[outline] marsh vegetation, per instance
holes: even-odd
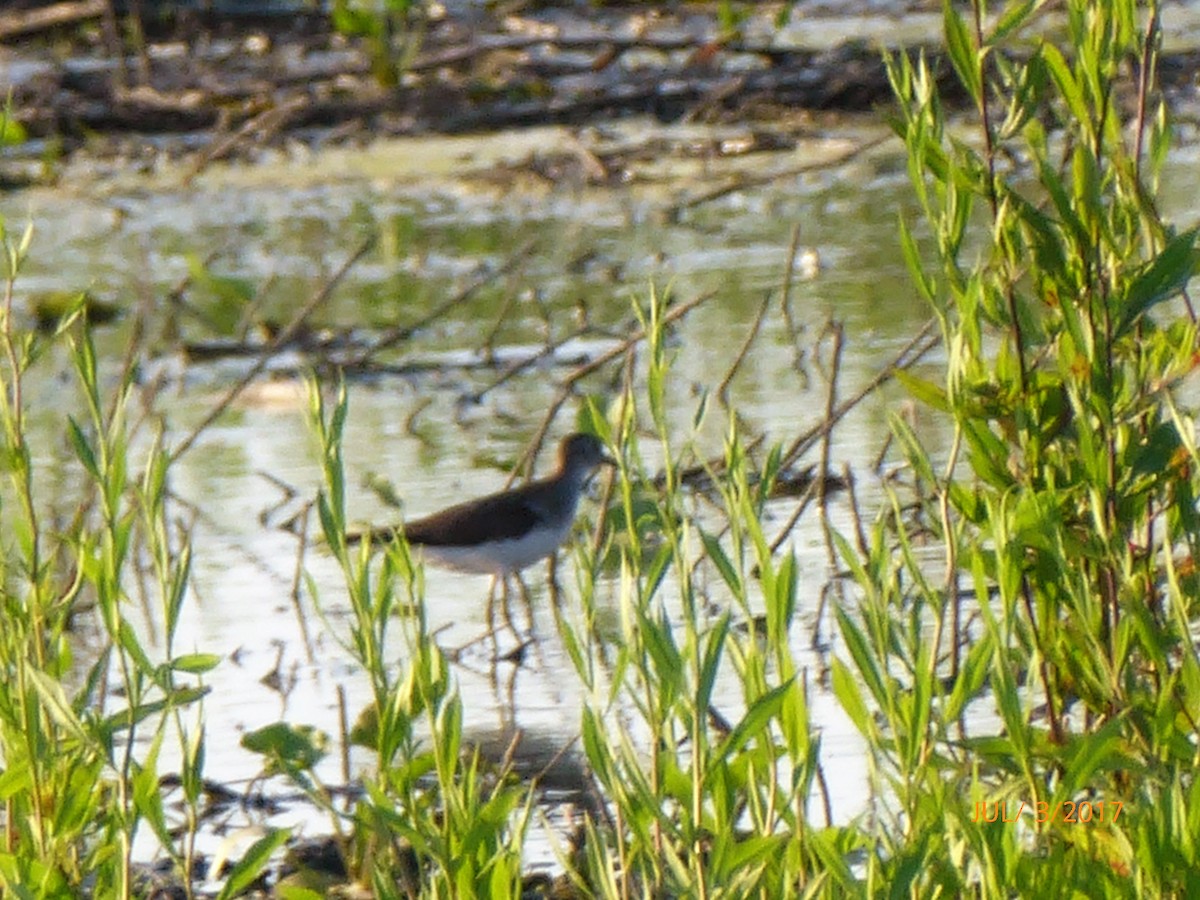
[[[518,354],[504,350],[514,303],[501,304],[479,353],[404,370],[411,341],[481,288],[469,285],[408,323],[369,331],[312,328],[312,319],[382,236],[347,235],[340,261],[254,343],[245,320],[234,343],[208,346],[194,335],[215,324],[187,302],[198,283],[238,310],[256,288],[196,261],[172,302],[172,329],[143,303],[115,341],[84,291],[38,322],[17,304],[38,234],[7,222],[0,354],[5,463],[0,700],[0,884],[15,896],[378,896],[826,897],[891,895],[1192,896],[1197,890],[1199,659],[1196,642],[1199,459],[1192,413],[1198,330],[1187,287],[1197,265],[1196,232],[1164,220],[1160,193],[1173,131],[1155,76],[1161,34],[1158,4],[1078,2],[1048,32],[1038,3],[943,9],[945,59],[972,112],[947,118],[935,75],[920,53],[886,58],[915,218],[898,215],[896,249],[930,318],[879,358],[873,376],[845,385],[842,354],[858,337],[834,319],[808,332],[794,322],[801,239],[720,366],[690,359],[680,331],[712,298],[646,286],[620,311],[540,305],[546,338]],[[358,497],[387,502],[387,485],[348,478],[358,393],[383,377],[428,378],[457,363],[490,373],[459,411],[526,377],[540,384],[525,418],[538,441],[579,428],[600,435],[618,461],[537,597],[546,605],[488,646],[449,643],[436,584],[401,540],[381,551],[347,545]],[[272,670],[285,714],[240,735],[262,774],[244,793],[228,790],[206,712],[230,659],[205,644],[196,571],[229,564],[196,551],[206,509],[175,489],[183,461],[212,450],[219,430],[285,349],[293,356],[275,372],[302,389],[313,490],[290,491],[286,519],[291,579],[256,588],[297,625],[309,663],[340,653],[332,729],[287,706],[296,671]],[[499,753],[471,735],[466,667],[482,666],[496,685],[538,654],[562,656],[557,714],[568,736],[531,767],[520,723],[510,723]],[[193,359],[249,358],[216,400],[181,428],[162,411],[171,383],[151,364],[181,322]],[[758,430],[736,398],[765,334],[783,337],[806,420],[783,435]],[[865,809],[838,817],[820,696],[832,697],[861,740],[867,762]],[[885,384],[905,389],[874,467],[839,467],[834,442],[847,417]],[[246,848],[204,851],[203,835],[259,802],[265,811]],[[547,834],[554,870],[530,868],[529,845]],[[814,556],[791,540],[800,521],[812,523]]]

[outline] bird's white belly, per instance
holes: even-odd
[[[509,540],[469,546],[422,545],[421,549],[426,560],[437,565],[465,573],[503,575],[516,571],[550,555],[565,540],[570,526],[556,529],[535,529],[525,536]]]

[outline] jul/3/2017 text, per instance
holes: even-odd
[[[1106,801],[1064,801],[1051,803],[1046,801],[976,801],[971,822],[1002,822],[1009,823],[1019,821],[1022,815],[1031,815],[1036,823],[1090,824],[1115,823],[1123,812],[1123,802],[1114,800]]]

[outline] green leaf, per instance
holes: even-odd
[[[384,17],[368,10],[351,9],[344,3],[338,3],[331,12],[331,21],[335,30],[339,33],[348,36],[379,36],[383,27]]]
[[[936,308],[936,290],[935,281],[926,273],[925,265],[915,239],[904,216],[899,216],[898,223],[901,246],[906,265],[911,279],[927,302]]]
[[[73,447],[78,457],[90,475],[95,479],[99,479],[99,469],[95,454],[81,428],[72,416],[68,416],[68,426]]]
[[[85,747],[93,747],[93,741],[68,699],[62,684],[40,670],[30,669],[27,674],[41,700],[43,705],[56,725],[66,731]]]
[[[860,676],[877,703],[883,706],[888,702],[889,696],[885,680],[886,660],[877,660],[864,633],[845,611],[839,608],[835,611],[842,637],[859,671]],[[885,666],[880,666],[881,661]]]
[[[7,800],[16,795],[30,790],[32,783],[32,771],[28,765],[9,765],[0,775],[0,800]]]
[[[268,770],[290,772],[311,770],[325,757],[329,738],[324,732],[311,726],[295,726],[281,721],[242,735],[241,745],[248,750],[269,757]]]
[[[1197,271],[1200,257],[1195,248],[1196,239],[1200,229],[1194,228],[1172,238],[1161,252],[1130,284],[1125,294],[1117,336],[1124,334],[1140,316],[1154,306],[1179,294]]]
[[[139,641],[138,635],[130,623],[126,619],[121,619],[117,631],[117,643],[137,666],[137,670],[157,680],[159,668],[149,658]]]
[[[932,462],[913,429],[906,419],[898,414],[894,413],[889,416],[889,423],[892,431],[903,451],[906,459],[918,476],[930,483],[937,483],[937,477],[933,470]]]
[[[759,697],[748,710],[723,742],[719,758],[726,759],[731,755],[740,752],[748,742],[765,730],[772,719],[777,717],[789,691],[794,687],[794,677],[788,680]]]
[[[581,734],[586,759],[602,785],[610,788],[616,781],[611,749],[605,736],[605,731],[601,717],[590,705],[583,710]]]
[[[645,615],[639,615],[641,636],[647,653],[652,661],[657,676],[656,680],[662,703],[666,705],[674,700],[680,690],[684,688],[684,663],[664,612],[662,620],[656,623],[652,617]]]
[[[291,834],[291,828],[269,830],[267,834],[252,845],[234,867],[218,895],[216,900],[229,900],[240,895],[259,878],[270,859],[271,855],[287,841]]]
[[[715,536],[701,530],[700,535],[707,554],[713,562],[732,593],[736,596],[740,596],[742,592],[742,581],[728,556]]]
[[[0,118],[0,145],[7,146],[12,146],[21,144],[28,140],[28,133],[22,124],[6,116]]]
[[[1041,0],[1026,0],[1021,3],[1014,3],[1006,8],[997,21],[991,33],[988,37],[988,43],[993,46],[1015,30],[1023,26],[1029,18],[1035,7],[1040,5]]]
[[[323,534],[327,543],[339,557],[344,564],[344,530],[341,526],[342,517],[335,514],[335,509],[330,505],[329,500],[325,492],[322,490],[318,492],[317,501],[318,512]]]
[[[1094,775],[1101,770],[1126,770],[1138,764],[1125,749],[1126,741],[1122,734],[1127,726],[1119,717],[1110,720],[1093,732],[1077,736],[1070,739],[1064,761],[1065,765],[1060,792],[1068,796],[1094,783]]]
[[[980,68],[978,64],[976,51],[964,19],[954,8],[949,0],[943,0],[943,22],[947,52],[961,82],[969,95],[977,105],[981,102],[982,96]]]
[[[710,705],[712,693],[720,666],[720,662],[729,628],[730,615],[727,610],[721,616],[715,628],[709,633],[699,674],[696,698],[696,713],[702,716]]]
[[[274,896],[280,900],[322,900],[328,896],[327,892],[315,890],[294,884],[282,882],[275,887]],[[328,880],[330,876],[323,877]]]
[[[769,864],[770,860],[783,850],[787,839],[783,834],[774,834],[770,835],[756,835],[733,841],[723,861],[723,869],[727,872],[741,874],[754,867],[759,867]]]
[[[1076,79],[1070,66],[1059,49],[1052,44],[1044,43],[1039,48],[1051,75],[1067,103],[1073,117],[1080,123],[1090,122],[1091,118],[1079,83]]]
[[[946,703],[944,717],[945,722],[952,722],[960,716],[967,703],[974,699],[981,689],[987,677],[993,653],[994,643],[991,634],[985,634],[971,646],[962,665]]]
[[[215,668],[221,661],[221,656],[214,654],[195,653],[179,656],[170,663],[173,670],[185,672],[192,674],[203,674]]]
[[[873,733],[871,717],[856,680],[846,665],[835,656],[832,660],[832,683],[833,691],[851,721],[863,736],[869,739]]]
[[[916,400],[936,410],[947,413],[951,411],[949,400],[945,390],[932,382],[918,377],[905,370],[897,369],[894,373],[894,377],[909,393]]]

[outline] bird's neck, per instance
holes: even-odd
[[[560,470],[556,477],[559,482],[564,485],[575,490],[582,489],[590,477],[591,469],[586,467],[570,466],[566,466]]]

